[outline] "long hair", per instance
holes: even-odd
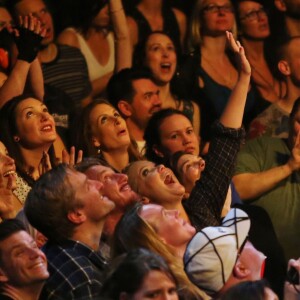
[[[33,184],[33,179],[26,173],[25,168],[26,167],[25,160],[22,154],[18,143],[14,140],[14,136],[19,133],[18,132],[16,124],[16,112],[19,104],[25,100],[29,98],[33,98],[39,101],[41,101],[31,94],[25,94],[15,97],[10,100],[1,108],[0,113],[0,139],[6,147],[10,156],[15,160],[16,167],[19,174],[31,185]],[[54,166],[56,162],[55,154],[53,144],[50,148],[48,153],[50,157],[51,165]]]
[[[202,299],[203,292],[194,285],[191,282],[184,271],[182,259],[178,258],[175,254],[175,249],[164,243],[158,236],[154,228],[139,216],[139,212],[143,204],[137,203],[125,213],[117,225],[115,231],[113,239],[112,252],[113,257],[115,257],[136,248],[144,248],[158,254],[164,258],[178,280],[180,289],[183,294],[191,295],[191,299]]]
[[[181,111],[171,108],[166,108],[168,109],[163,109],[155,113],[150,119],[144,132],[145,148],[146,149],[145,154],[146,158],[151,161],[157,164],[166,164],[167,162],[167,158],[165,157],[161,157],[156,154],[154,150],[154,146],[160,146],[161,144],[161,132],[160,127],[163,121],[168,117],[175,115],[181,115],[187,118],[188,120],[188,117]]]
[[[132,297],[141,287],[147,275],[152,271],[159,271],[164,274],[174,283],[175,287],[178,287],[178,281],[166,262],[161,256],[146,249],[138,248],[140,249],[135,249],[114,259],[110,266],[108,273],[102,287],[101,293],[104,299],[120,299],[120,295],[125,292],[127,295]]]
[[[197,0],[194,7],[191,17],[190,22],[188,45],[190,51],[195,50],[198,46],[202,44],[202,35],[203,19],[202,17],[203,13],[203,9],[205,6],[205,0]],[[235,39],[236,39],[237,33],[237,26],[235,20],[234,23],[232,30],[231,30]]]

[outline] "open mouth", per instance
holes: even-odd
[[[51,125],[47,125],[43,127],[42,126],[41,131],[48,132],[52,131],[52,126]]]
[[[171,63],[162,63],[160,66],[163,72],[164,71],[165,72],[169,72],[171,69]]]
[[[167,174],[164,181],[165,184],[168,185],[175,183],[175,181],[174,181],[172,176],[169,174]]]
[[[125,129],[123,129],[119,131],[118,134],[119,135],[126,135],[127,134],[127,130]]]
[[[12,170],[5,172],[3,175],[3,177],[7,177],[11,175],[16,175],[16,172],[13,170]]]
[[[131,189],[128,183],[126,183],[122,185],[120,189],[121,192],[130,190]]]

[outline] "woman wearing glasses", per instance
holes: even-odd
[[[266,100],[270,102],[275,102],[281,98],[283,98],[286,92],[286,86],[285,82],[279,80],[274,77],[276,70],[276,65],[270,67],[270,62],[267,61],[265,42],[270,35],[269,21],[267,13],[261,1],[249,1],[239,0],[236,5],[236,17],[239,29],[240,36],[240,40],[243,45],[252,68],[252,80],[255,84],[261,96]]]
[[[230,0],[197,0],[191,19],[190,37],[189,42],[190,46],[193,51],[183,65],[181,72],[183,82],[187,84],[186,91],[192,91],[192,99],[198,100],[202,111],[201,126],[201,137],[204,143],[210,140],[210,128],[212,123],[220,117],[225,107],[232,89],[236,83],[238,78],[238,72],[233,60],[231,51],[227,49],[225,31],[230,31],[236,34],[236,27],[234,9]],[[258,113],[256,110],[258,106],[256,102],[255,93],[249,88],[245,110],[245,115],[242,123],[247,125],[252,118]],[[207,153],[207,147],[205,147],[203,153]]]

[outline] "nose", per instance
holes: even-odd
[[[14,159],[7,155],[5,155],[4,158],[5,164],[8,165],[14,165],[15,163]]]
[[[156,168],[158,172],[158,173],[162,173],[165,169],[165,166],[161,164],[156,167]]]
[[[49,119],[49,113],[47,112],[41,112],[41,121],[45,121]]]
[[[31,259],[35,259],[40,256],[40,252],[39,248],[28,248],[27,250],[28,254]]]
[[[153,102],[153,105],[157,106],[161,106],[162,104],[162,102],[159,96],[159,93],[157,93],[152,97],[153,101],[152,99]]]
[[[183,135],[183,145],[185,145],[191,143],[191,139],[190,136],[185,133]]]
[[[116,173],[114,175],[118,182],[119,183],[127,182],[128,180],[128,176],[126,174]]]

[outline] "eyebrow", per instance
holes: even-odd
[[[33,106],[29,106],[24,108],[20,111],[22,112],[26,110],[27,109],[34,109],[34,107]],[[40,105],[41,107],[45,107],[47,106],[43,103],[41,103]]]

